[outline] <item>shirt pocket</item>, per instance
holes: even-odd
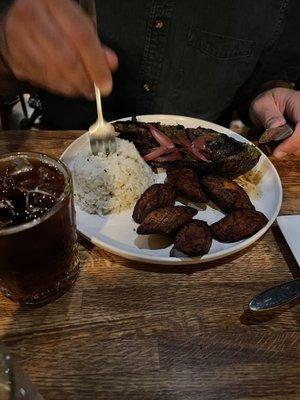
[[[250,57],[253,51],[255,45],[254,41],[236,38],[229,36],[225,36],[218,34],[206,31],[202,31],[198,28],[191,28],[188,35],[188,46],[193,48],[202,52],[202,53],[217,59],[226,60],[234,59],[236,60],[245,58]]]
[[[256,65],[259,56],[259,52],[255,42],[251,40],[242,39],[231,36],[226,36],[211,32],[204,31],[197,27],[192,27],[188,31],[182,51],[181,55],[180,66],[173,94],[173,99],[177,112],[209,120],[215,120],[231,103],[237,91],[250,76]]]

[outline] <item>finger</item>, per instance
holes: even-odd
[[[269,93],[265,93],[254,101],[251,106],[250,115],[252,115],[253,122],[265,128],[265,129],[274,128],[284,125],[286,121],[283,115],[279,109],[277,105],[273,96]]]
[[[112,89],[112,78],[110,69],[103,49],[98,38],[92,21],[70,0],[60,1],[48,0],[48,6],[51,11],[63,30],[80,53],[83,63],[90,77],[100,89],[103,95],[108,95]]]
[[[113,50],[106,46],[102,44],[102,47],[105,53],[107,60],[109,66],[112,72],[116,71],[118,67],[118,58],[116,54]]]
[[[300,91],[292,90],[289,91],[289,96],[287,96],[287,100],[285,105],[287,117],[292,121],[300,121]]]
[[[284,157],[288,154],[292,154],[299,155],[300,153],[300,122],[298,122],[295,127],[295,129],[293,135],[284,141],[278,146],[276,148],[274,151],[274,156],[279,159]]]

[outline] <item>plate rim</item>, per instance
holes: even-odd
[[[135,116],[138,119],[152,118],[160,121],[160,119],[169,119],[174,121],[176,118],[199,123],[199,127],[202,124],[209,124],[211,128],[221,133],[237,136],[240,141],[251,144],[256,147],[264,158],[266,159],[274,174],[279,191],[279,197],[276,209],[266,226],[265,226],[255,234],[248,238],[236,243],[231,249],[224,249],[212,254],[207,254],[203,256],[181,258],[177,257],[165,257],[145,255],[139,255],[133,252],[117,248],[106,243],[94,236],[90,236],[86,231],[77,225],[77,231],[85,238],[93,244],[111,253],[124,258],[149,264],[172,265],[187,265],[211,262],[223,258],[228,257],[241,251],[252,245],[268,231],[276,219],[280,211],[282,205],[283,195],[282,183],[277,170],[274,165],[264,153],[259,148],[246,138],[239,134],[227,128],[209,121],[201,119],[185,116],[166,114],[147,114]],[[88,132],[84,132],[68,146],[60,156],[60,160],[64,162],[64,159],[69,151],[81,140],[88,136]],[[130,120],[132,118],[131,116],[115,120],[110,122]]]

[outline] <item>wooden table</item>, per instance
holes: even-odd
[[[274,226],[264,237],[249,249],[233,257],[204,265],[177,267],[154,266],[128,261],[96,248],[84,240],[80,240],[81,275],[74,288],[54,303],[33,311],[21,311],[16,305],[2,297],[0,303],[0,333],[3,341],[47,400],[139,399],[143,400],[188,399],[203,400],[262,399],[283,400],[300,399],[300,304],[291,308],[256,317],[244,311],[249,300],[258,292],[300,275],[300,271],[278,228]],[[81,132],[0,132],[0,153],[19,150],[33,150],[58,156]],[[276,163],[284,188],[284,199],[281,214],[300,213],[300,157]]]

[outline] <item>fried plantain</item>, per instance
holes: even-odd
[[[177,192],[180,195],[192,201],[204,203],[208,201],[208,198],[199,181],[197,174],[192,169],[184,168],[180,168],[176,169],[167,169],[167,183],[171,185]]]
[[[217,222],[211,225],[211,230],[214,238],[222,242],[234,242],[245,239],[251,236],[257,232],[267,224],[268,220],[264,214],[255,210],[237,210],[226,216]]]
[[[172,207],[166,207],[157,209],[150,212],[146,217],[142,223],[137,229],[137,233],[142,235],[153,234],[166,234],[166,235],[174,233],[193,218],[197,214],[197,210],[191,207],[185,206],[176,206]]]
[[[141,223],[150,212],[154,210],[162,207],[173,206],[175,203],[176,193],[174,189],[170,185],[158,184],[154,184],[145,191],[139,199],[136,204],[134,208],[133,215],[133,220],[138,223]]]
[[[212,235],[209,227],[207,223],[203,221],[199,220],[193,220],[182,227],[177,234],[175,239],[174,248],[189,256],[199,256],[208,253],[212,243]]]
[[[254,206],[252,204],[248,195],[243,188],[233,181],[225,177],[217,176],[209,175],[211,176],[205,176],[201,178],[201,182],[205,188],[211,200],[223,211],[227,213],[230,213],[236,210],[243,209],[250,209],[254,210]]]

